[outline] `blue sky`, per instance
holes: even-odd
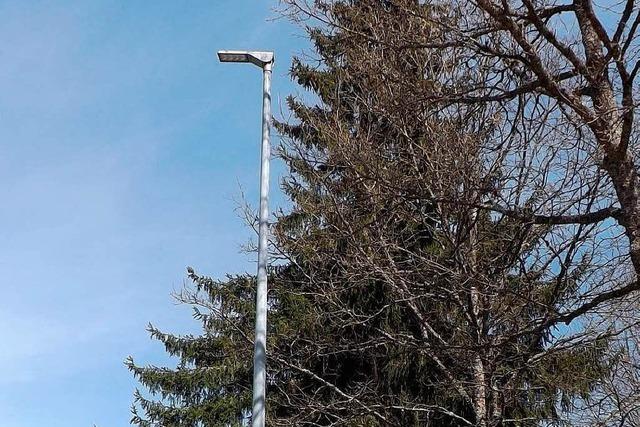
[[[253,236],[233,211],[242,186],[250,202],[257,196],[260,125],[260,70],[249,65],[217,64],[216,49],[275,49],[277,57],[273,87],[274,110],[281,110],[285,96],[298,90],[287,77],[291,56],[306,47],[299,30],[284,20],[273,20],[276,0],[194,1],[15,1],[0,1],[0,355],[0,423],[2,427],[85,426],[114,427],[128,425],[132,391],[136,384],[122,364],[129,354],[141,362],[166,363],[161,347],[149,339],[144,327],[149,321],[166,330],[181,332],[195,330],[188,308],[175,306],[169,294],[182,286],[186,265],[216,277],[228,272],[255,271],[252,258],[240,253],[239,246]],[[272,181],[276,205],[284,203],[275,177]]]

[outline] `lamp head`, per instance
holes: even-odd
[[[222,50],[217,52],[220,62],[223,62],[251,63],[262,68],[263,68],[268,64],[272,64],[274,61],[274,56],[273,52],[261,51],[238,51]]]

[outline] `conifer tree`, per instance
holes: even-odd
[[[447,58],[424,47],[444,36],[429,20],[440,16],[440,8],[417,1],[353,0],[315,3],[313,10],[291,1],[292,12],[329,18],[307,30],[321,64],[313,66],[294,59],[290,74],[300,85],[318,95],[318,105],[309,106],[294,97],[288,98],[294,121],[276,125],[284,140],[279,155],[291,172],[281,186],[292,202],[292,210],[278,215],[272,227],[274,264],[270,270],[267,415],[269,425],[305,426],[533,426],[558,420],[559,403],[587,395],[606,371],[602,356],[607,346],[606,336],[589,334],[582,328],[574,335],[556,332],[556,315],[573,302],[597,266],[591,262],[593,226],[568,230],[507,215],[491,215],[478,207],[519,182],[487,148],[499,127],[495,111],[485,107],[451,108],[428,97],[442,88],[442,75],[465,58]],[[203,335],[179,337],[150,328],[150,333],[180,360],[178,368],[142,367],[129,360],[127,365],[152,395],[137,393],[133,423],[142,426],[241,426],[250,412],[254,285],[251,275],[231,276],[219,281],[188,272],[194,288],[178,295],[178,300],[194,306],[196,319],[202,323]],[[462,72],[446,84],[464,86],[466,76]],[[548,252],[548,239],[562,241],[556,253]]]

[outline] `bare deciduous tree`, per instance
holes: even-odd
[[[589,0],[566,2],[488,0],[443,2],[389,0],[385,1],[322,2],[287,1],[288,11],[298,18],[321,21],[328,34],[347,36],[353,41],[345,57],[351,74],[367,76],[368,90],[361,100],[361,109],[386,120],[398,134],[395,144],[407,147],[403,178],[384,169],[385,152],[366,130],[333,137],[347,142],[339,162],[345,170],[358,170],[358,179],[367,181],[373,190],[370,198],[386,193],[389,200],[401,197],[435,203],[436,235],[447,252],[446,262],[441,258],[411,269],[431,285],[427,292],[390,253],[395,245],[407,252],[407,241],[393,242],[394,235],[376,234],[375,254],[384,254],[381,260],[368,254],[354,263],[359,271],[378,272],[423,328],[416,342],[437,347],[437,351],[422,349],[447,379],[446,383],[473,407],[469,424],[502,425],[508,421],[503,409],[513,404],[518,386],[531,392],[537,385],[523,374],[533,366],[556,362],[555,357],[592,346],[595,355],[625,330],[601,314],[615,309],[622,299],[637,298],[640,251],[639,184],[636,165],[635,80],[639,67],[636,36],[640,13],[633,0],[600,8]],[[433,307],[421,307],[418,301],[433,300],[457,304],[464,323],[457,324],[471,339],[462,344],[444,338],[429,322]],[[585,397],[603,373],[597,369],[580,376],[568,365],[551,369],[558,385]],[[570,411],[572,398],[551,393],[543,404]],[[407,60],[426,77],[422,82],[407,77],[405,69],[394,65]],[[514,350],[510,345],[525,337],[541,346]],[[540,413],[528,416],[561,420],[554,408],[554,415]],[[410,132],[421,122],[429,137]],[[363,247],[361,237],[353,233],[351,245]],[[451,356],[459,346],[468,349],[464,355]],[[450,277],[436,288],[433,277]],[[450,362],[458,357],[471,371]],[[424,259],[419,252],[410,251],[410,259]],[[588,387],[571,387],[571,381]],[[355,157],[367,151],[367,158]]]

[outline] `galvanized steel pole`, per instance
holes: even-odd
[[[266,51],[235,51],[223,50],[218,52],[218,57],[221,62],[250,63],[260,67],[263,71],[262,137],[261,150],[259,223],[258,261],[257,276],[255,334],[254,363],[252,414],[252,427],[265,427],[266,387],[266,355],[267,303],[267,274],[268,252],[268,219],[269,215],[268,202],[269,180],[270,142],[271,103],[271,77],[274,60],[274,52]]]
[[[254,365],[253,390],[252,427],[265,427],[266,361],[266,337],[267,315],[267,271],[268,249],[268,220],[269,212],[268,203],[269,181],[270,143],[271,97],[270,90],[271,86],[272,62],[263,65],[263,92],[261,160],[260,185],[259,230],[256,306]]]

